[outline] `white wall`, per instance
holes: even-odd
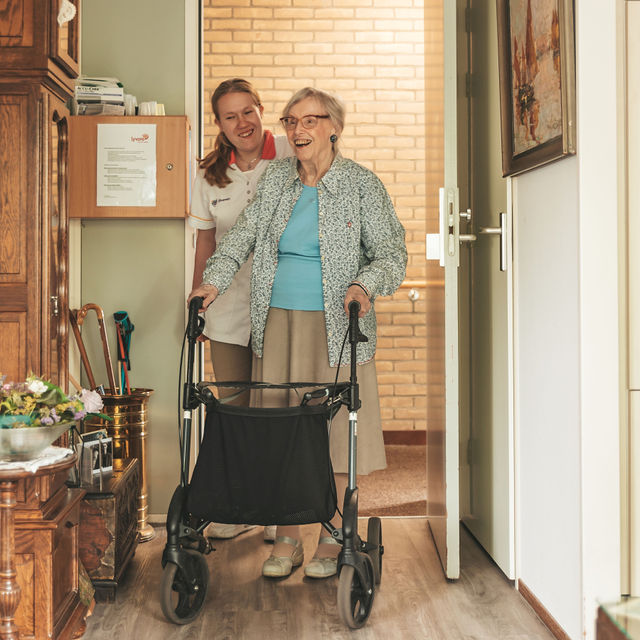
[[[517,574],[571,638],[593,638],[597,601],[617,600],[620,585],[619,341],[618,320],[618,108],[617,48],[619,3],[598,3],[576,0],[578,155],[513,179],[514,196],[516,321],[516,401],[518,512]]]
[[[579,322],[578,223],[578,162],[575,156],[513,179],[514,201],[516,320],[516,394],[518,505],[518,576],[572,638],[580,636],[581,555],[580,492]]]
[[[618,599],[620,592],[620,366],[621,357],[619,327],[620,317],[619,254],[624,251],[619,245],[619,228],[624,212],[624,200],[620,195],[624,137],[620,107],[623,97],[620,45],[624,32],[622,19],[624,4],[621,0],[594,3],[586,0],[577,3],[576,25],[577,35],[577,83],[580,219],[579,223],[580,269],[580,334],[581,424],[583,623],[587,638],[593,637],[593,622],[598,602]]]

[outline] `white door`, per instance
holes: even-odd
[[[471,208],[471,222],[468,228],[477,238],[469,249],[472,286],[470,304],[470,412],[468,432],[461,430],[460,439],[461,460],[460,519],[508,577],[515,578],[514,521],[514,480],[513,401],[512,274],[510,209],[507,197],[508,181],[502,177],[496,3],[479,0],[469,0],[469,19],[465,21],[468,31],[468,55],[470,74],[468,97],[469,147],[468,177],[463,181],[469,186],[466,198],[461,195],[461,209]]]
[[[428,384],[427,418],[427,517],[445,574],[450,579],[457,579],[460,574],[459,539],[459,429],[460,407],[459,380],[459,261],[460,257],[457,141],[457,57],[456,52],[457,34],[456,3],[444,2],[444,184],[440,191],[440,224],[439,235],[427,235],[427,258],[438,258],[444,271],[442,290],[432,292],[427,301],[428,324],[427,329],[427,346],[428,376],[440,378]],[[440,323],[436,319],[444,306],[444,350]]]
[[[430,394],[427,416],[427,516],[446,576],[452,580],[460,575],[459,528],[461,520],[508,576],[514,576],[514,492],[512,418],[512,340],[510,227],[508,223],[507,186],[501,175],[495,8],[488,3],[460,0],[444,3],[444,185],[440,192],[440,224],[437,253],[445,275],[442,296],[427,302],[443,305],[444,349],[439,362],[430,347],[437,347],[437,341],[427,339],[429,378],[439,371],[443,377],[439,385],[429,384],[442,392],[441,407]],[[427,245],[432,249],[436,238],[430,237]],[[433,322],[433,308],[428,319]]]

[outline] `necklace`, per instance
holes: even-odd
[[[242,160],[242,162],[246,162],[247,168],[246,170],[250,170],[254,168],[254,166],[253,166],[261,157],[262,151],[258,156],[251,160],[247,161]]]

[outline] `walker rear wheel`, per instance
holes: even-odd
[[[209,575],[208,565],[203,555],[196,551],[186,549],[187,556],[186,561],[190,563],[195,578],[191,585],[180,567],[173,563],[167,563],[164,569],[161,586],[161,604],[162,610],[167,619],[175,624],[183,625],[191,622],[196,619],[200,612],[207,594]]]
[[[370,517],[368,520],[367,535],[367,543],[376,546],[368,552],[368,554],[372,562],[375,582],[376,585],[379,585],[381,581],[382,569],[382,553],[383,555],[382,538],[381,521],[379,517]]]
[[[344,565],[340,573],[337,597],[338,612],[341,619],[349,628],[354,629],[361,628],[366,622],[371,611],[375,592],[373,565],[368,555],[363,555],[368,575],[367,585],[363,585],[359,575],[351,565]]]

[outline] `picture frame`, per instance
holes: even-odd
[[[498,45],[502,149],[502,169],[504,177],[516,175],[569,155],[576,154],[576,98],[574,20],[573,0],[497,0]]]
[[[81,434],[81,441],[78,446],[79,447],[78,456],[80,463],[80,479],[83,484],[91,484],[97,479],[102,479],[103,474],[111,473],[113,469],[113,442],[111,437],[107,435],[106,431],[99,430],[85,434]]]

